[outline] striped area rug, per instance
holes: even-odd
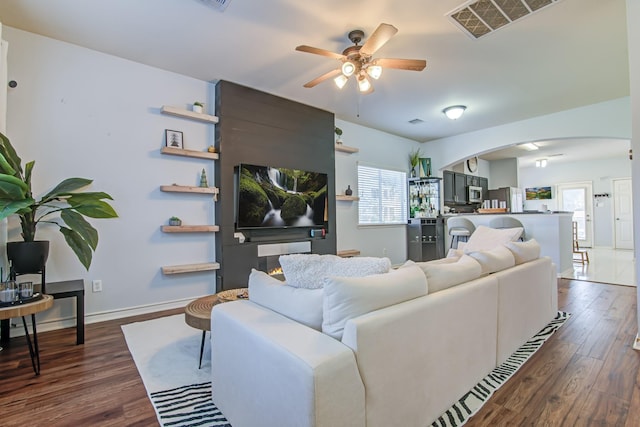
[[[201,332],[185,325],[183,315],[178,315],[126,325],[122,327],[128,346],[142,378],[161,425],[165,427],[205,426],[210,427],[232,427],[212,400],[211,393],[209,348],[205,347],[202,369],[198,369],[198,360]],[[497,389],[509,379],[564,323],[569,317],[569,313],[559,312],[557,316],[541,331],[524,344],[502,364],[496,368],[433,423],[431,427],[453,427],[462,426],[471,416],[475,414]]]
[[[517,372],[522,365],[559,329],[571,315],[565,312],[558,312],[557,316],[544,328],[537,334],[525,343],[503,363],[497,367],[461,398],[448,410],[432,423],[432,427],[458,427],[464,425],[470,417],[477,413],[484,404],[492,395],[495,391]]]

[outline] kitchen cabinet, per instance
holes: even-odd
[[[444,203],[460,203],[462,204],[467,203],[466,178],[465,174],[448,171],[443,171],[444,197]]]
[[[480,177],[480,186],[482,189],[482,199],[485,200],[487,199],[488,195],[488,190],[489,192],[488,185],[488,179],[483,177]]]

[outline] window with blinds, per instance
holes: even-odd
[[[406,173],[397,171],[377,168],[368,166],[358,165],[359,225],[374,225],[407,224],[407,182]]]

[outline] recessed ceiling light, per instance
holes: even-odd
[[[532,151],[540,149],[539,148],[536,144],[532,143],[523,143],[525,144],[521,144],[518,146],[528,151]]]

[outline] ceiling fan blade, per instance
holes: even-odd
[[[339,68],[334,70],[333,70],[326,73],[305,84],[304,83],[304,87],[309,88],[311,88],[324,81],[340,74],[341,74],[341,69]]]
[[[305,45],[301,45],[296,47],[297,52],[298,51],[310,53],[320,55],[337,59],[343,59],[347,58],[343,55],[326,50]]]
[[[378,27],[374,32],[367,40],[360,50],[360,55],[371,56],[389,40],[393,36],[398,32],[397,28],[392,25],[383,23],[378,26]]]
[[[374,64],[382,66],[383,68],[387,68],[407,70],[416,71],[422,71],[426,66],[426,60],[408,59],[379,58],[373,61]]]

